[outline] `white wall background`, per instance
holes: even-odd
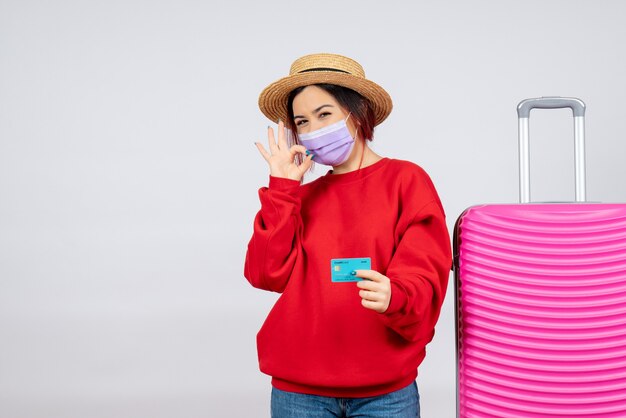
[[[626,3],[619,1],[408,1],[350,0],[333,2],[156,0],[73,1],[0,0],[0,418],[113,417],[268,417],[270,380],[258,371],[254,336],[277,296],[251,288],[243,276],[243,260],[258,202],[256,190],[267,182],[268,169],[252,143],[264,139],[267,123],[255,104],[262,87],[286,74],[293,59],[311,52],[337,52],[353,57],[363,64],[369,77],[384,86],[394,99],[395,110],[377,132],[374,148],[383,155],[418,162],[432,175],[447,210],[450,228],[464,208],[477,203],[515,202],[517,198],[516,104],[524,98],[545,95],[578,96],[588,104],[587,131],[588,195],[593,201],[626,202],[624,107],[626,99]],[[572,125],[568,110],[532,113],[533,197],[538,200],[567,200],[573,197]],[[456,398],[452,286],[434,339],[419,375],[423,417],[453,417]]]

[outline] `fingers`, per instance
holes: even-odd
[[[360,290],[359,292],[359,296],[363,299],[374,302],[382,302],[385,298],[383,294],[379,292],[366,290]]]
[[[276,154],[281,150],[285,150],[289,149],[287,139],[287,129],[286,129],[283,121],[279,119],[277,137],[274,134],[274,129],[270,126],[268,126],[268,141],[272,155]],[[290,150],[293,153],[294,152]]]
[[[306,173],[311,167],[313,163],[313,156],[312,154],[310,155],[305,157],[302,163],[299,167],[302,174]]]
[[[385,285],[381,283],[377,283],[370,280],[364,280],[356,282],[357,287],[364,290],[371,291],[383,291],[386,287]]]
[[[255,145],[261,154],[264,159],[269,162],[270,155],[265,149],[261,143],[255,142]]]
[[[305,155],[302,161],[302,164],[299,165],[299,170],[302,175],[311,168],[313,161],[314,154],[306,155],[307,150],[304,146],[300,145],[294,145],[289,148],[290,153],[294,156],[299,153]]]
[[[268,143],[270,151],[272,155],[276,154],[279,152],[279,148],[276,142],[273,128],[270,126],[268,126]]]
[[[298,153],[305,154],[306,154],[307,149],[304,146],[300,145],[294,145],[289,149],[292,155],[294,155]]]
[[[379,283],[384,281],[386,278],[388,281],[388,278],[380,273],[374,270],[356,270],[356,276],[359,277],[377,282]]]
[[[271,170],[281,177],[290,177],[294,176],[300,179],[312,166],[314,155],[304,156],[300,165],[296,163],[296,155],[299,154],[305,155],[307,151],[306,147],[299,145],[293,145],[290,148],[286,138],[286,130],[282,121],[279,121],[278,128],[278,143],[274,133],[274,129],[268,125],[268,142],[269,150],[259,143],[255,141],[255,145],[262,156],[270,165]]]
[[[356,276],[366,279],[357,282],[356,284],[359,289],[359,297],[361,297],[361,302],[364,307],[375,311],[379,313],[383,313],[388,309],[391,298],[391,290],[390,279],[384,275],[374,270],[356,270]]]
[[[368,309],[370,309],[379,313],[383,313],[385,312],[387,308],[385,307],[383,302],[373,301],[362,299],[361,302],[362,306]]]
[[[279,120],[278,127],[278,145],[280,149],[286,149],[288,148],[286,131],[284,123],[282,120]]]

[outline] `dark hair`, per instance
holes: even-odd
[[[374,128],[376,120],[374,112],[370,103],[367,99],[357,92],[351,89],[342,86],[331,84],[313,84],[328,93],[332,96],[344,110],[350,112],[358,127],[358,131],[362,138],[371,141],[373,138]],[[295,98],[306,86],[302,86],[291,91],[288,97],[287,106],[288,119],[285,124],[293,133],[293,144],[299,144],[297,132],[297,127],[294,120],[293,103]]]

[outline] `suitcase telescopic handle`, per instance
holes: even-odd
[[[577,203],[586,201],[585,166],[585,150],[584,127],[585,105],[583,101],[577,98],[557,97],[542,97],[528,99],[521,101],[517,107],[518,117],[519,165],[520,169],[520,203],[526,203],[530,202],[530,161],[529,138],[529,121],[530,111],[535,108],[547,109],[566,108],[571,108],[574,116],[575,154],[575,194]]]

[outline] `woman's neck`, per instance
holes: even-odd
[[[371,165],[381,160],[383,158],[377,154],[368,146],[366,141],[358,139],[348,160],[340,165],[333,167],[333,174],[342,174],[357,170]]]

